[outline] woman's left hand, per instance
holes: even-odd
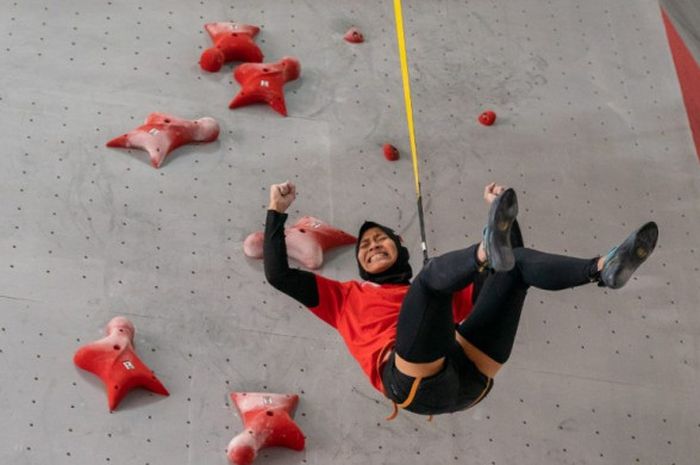
[[[484,191],[484,199],[489,206],[495,199],[507,189],[506,187],[499,185],[493,182],[485,186]]]

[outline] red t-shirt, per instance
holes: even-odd
[[[376,389],[383,393],[382,381],[377,369],[384,348],[394,344],[396,337],[396,328],[401,305],[410,285],[394,284],[380,285],[365,281],[361,282],[355,281],[339,282],[316,275],[319,298],[319,305],[310,309],[313,313],[336,329],[344,340],[351,354],[357,361]],[[466,318],[472,310],[472,294],[473,286],[469,285],[461,291],[453,295],[453,318],[456,323]]]

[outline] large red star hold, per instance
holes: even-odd
[[[74,363],[79,367],[93,373],[102,379],[107,393],[109,410],[114,411],[120,402],[131,389],[141,387],[158,394],[169,396],[168,392],[150,369],[136,355],[133,343],[135,329],[132,323],[124,317],[115,317],[108,324],[106,328],[107,337],[81,347],[74,355]]]
[[[234,77],[240,84],[242,88],[230,103],[229,108],[233,109],[254,103],[266,103],[283,116],[287,116],[283,88],[284,84],[297,79],[300,74],[300,64],[297,59],[290,57],[285,57],[275,63],[245,63],[237,67],[234,71]]]
[[[263,62],[263,54],[253,39],[260,30],[257,26],[227,22],[206,23],[205,28],[212,40],[213,46],[202,53],[199,63],[202,69],[211,72],[219,71],[224,63],[234,61],[258,63]]]
[[[159,168],[170,152],[185,144],[211,142],[217,139],[219,134],[219,125],[212,117],[206,117],[194,120],[187,120],[163,113],[154,112],[148,115],[144,124],[129,132],[111,140],[107,143],[107,147],[130,148],[142,149],[148,152],[153,167]]]
[[[232,392],[231,398],[242,417],[245,430],[231,440],[227,448],[227,455],[230,461],[238,465],[250,465],[256,457],[259,450],[268,447],[284,447],[299,451],[305,448],[305,438],[303,433],[293,420],[293,416],[299,400],[299,396],[290,394],[244,393]]]
[[[288,256],[310,269],[318,269],[323,265],[324,253],[333,248],[357,242],[355,237],[316,218],[309,216],[304,216],[290,228],[285,228],[285,240]],[[263,250],[264,234],[261,230],[248,236],[245,240],[243,246],[245,256],[258,259],[263,258]]]

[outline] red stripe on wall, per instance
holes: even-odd
[[[663,8],[661,9],[662,14],[680,85],[696,149],[696,153],[700,160],[700,67],[671,22]]]

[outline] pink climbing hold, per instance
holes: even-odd
[[[298,404],[299,395],[283,394],[232,392],[231,398],[242,418],[245,430],[232,439],[227,448],[227,456],[229,460],[237,465],[248,465],[252,463],[261,449],[268,447],[284,447],[299,451],[303,450],[305,446],[305,438],[303,433],[293,420],[294,413]]]
[[[114,411],[129,391],[135,388],[140,387],[161,395],[168,396],[168,392],[154,374],[139,358],[136,354],[133,342],[133,338],[135,331],[133,324],[125,317],[115,317],[108,324],[106,328],[107,337],[83,346],[74,354],[74,362],[77,366],[98,376],[103,381],[108,398],[108,406],[110,411]]]
[[[397,160],[401,157],[397,148],[390,144],[384,144],[383,147],[383,152],[386,159],[390,161],[395,161]]]
[[[256,26],[231,22],[206,23],[205,28],[212,40],[213,46],[202,53],[199,63],[202,69],[211,72],[219,71],[224,63],[233,61],[252,62],[259,63],[263,61],[263,55],[254,40],[260,29]]]
[[[347,42],[354,43],[360,43],[364,42],[364,38],[363,34],[359,31],[359,29],[353,26],[348,30],[344,36],[344,38]]]
[[[216,140],[219,134],[219,125],[212,117],[206,117],[195,120],[185,120],[163,113],[150,113],[146,119],[144,124],[133,130],[109,141],[107,147],[125,148],[129,149],[134,148],[145,150],[149,155],[153,167],[159,168],[169,153],[183,145],[198,142],[206,143]]]
[[[493,125],[496,119],[496,113],[490,110],[489,110],[482,112],[479,116],[478,121],[482,124],[486,126],[490,126]]]
[[[300,74],[300,63],[296,58],[285,57],[275,63],[246,63],[238,66],[234,71],[234,77],[242,88],[230,103],[229,108],[233,109],[254,103],[266,103],[283,116],[287,116],[283,88],[284,84],[297,79]]]
[[[333,248],[345,245],[353,244],[357,241],[355,237],[341,230],[337,229],[318,219],[310,216],[305,216],[291,227],[285,229],[285,240],[288,255],[308,269],[318,269],[323,265],[324,253]],[[258,259],[263,258],[263,243],[264,235],[261,230],[248,236],[243,243],[244,254],[249,257]]]

